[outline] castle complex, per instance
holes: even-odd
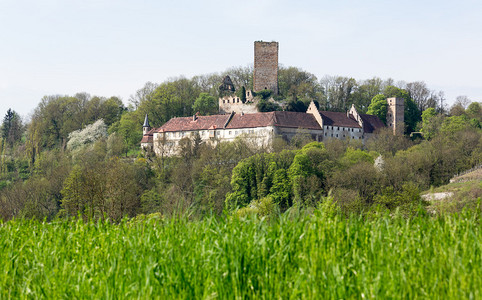
[[[386,126],[377,116],[358,113],[353,105],[347,113],[341,112],[320,111],[312,100],[306,112],[275,111],[271,112],[258,112],[256,104],[259,100],[254,94],[263,90],[271,90],[275,96],[278,92],[278,43],[256,41],[254,45],[254,60],[253,91],[247,90],[243,98],[235,94],[235,88],[229,76],[225,77],[220,87],[219,114],[208,116],[177,117],[170,120],[159,128],[151,128],[147,114],[143,126],[143,137],[141,143],[141,148],[153,150],[157,155],[169,156],[177,154],[179,150],[179,143],[184,138],[196,137],[203,142],[214,144],[223,141],[233,141],[237,138],[249,139],[256,146],[269,148],[273,140],[277,136],[289,141],[297,134],[302,133],[308,135],[315,141],[322,141],[330,138],[358,140],[364,141],[378,129]],[[404,100],[399,98],[388,98],[387,123],[388,127],[393,128],[394,133],[402,133],[404,126]]]

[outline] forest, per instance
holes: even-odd
[[[181,153],[178,157],[158,157],[140,150],[144,115],[148,112],[151,125],[156,128],[173,117],[190,116],[197,112],[205,115],[218,113],[218,87],[225,75],[229,75],[239,91],[252,88],[252,67],[234,67],[223,72],[184,78],[174,78],[160,84],[148,82],[131,96],[127,107],[120,98],[93,96],[85,92],[72,95],[48,95],[41,99],[29,120],[24,120],[12,109],[5,113],[1,127],[0,154],[0,219],[24,218],[50,221],[72,217],[87,220],[109,220],[119,223],[123,218],[156,213],[166,217],[178,214],[187,214],[192,218],[227,214],[267,216],[295,209],[312,210],[324,201],[333,201],[344,215],[400,210],[407,216],[415,214],[426,204],[420,197],[420,192],[447,183],[453,175],[482,163],[482,104],[460,95],[452,106],[448,108],[443,92],[430,90],[424,82],[407,82],[376,78],[364,80],[338,76],[328,76],[318,79],[315,75],[295,67],[279,67],[279,94],[275,98],[286,110],[305,111],[310,101],[315,101],[322,110],[344,111],[354,104],[360,113],[376,114],[385,121],[386,97],[401,97],[405,99],[405,135],[395,135],[384,129],[364,144],[331,139],[318,144],[300,131],[290,143],[278,138],[269,149],[260,148],[241,138],[232,143],[221,143],[213,147],[188,138],[183,141]],[[468,206],[476,207],[478,194]],[[264,109],[280,109],[265,105]]]

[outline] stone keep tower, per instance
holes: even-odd
[[[387,98],[388,105],[387,110],[387,126],[393,129],[393,134],[404,134],[404,98]]]
[[[278,95],[278,48],[279,50],[278,42],[270,42],[256,41],[254,44],[254,65],[253,84],[253,88],[255,92],[266,89],[273,91],[274,95]]]

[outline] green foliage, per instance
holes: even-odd
[[[358,163],[365,162],[367,162],[373,164],[374,162],[374,156],[378,155],[376,154],[370,154],[367,152],[360,149],[355,149],[352,147],[348,147],[344,155],[340,160],[340,165],[344,167],[342,168],[347,168]]]
[[[257,104],[257,108],[259,112],[264,112],[277,111],[281,110],[280,106],[279,105],[268,100],[261,99]]]
[[[300,151],[293,151],[285,150],[280,153],[263,154],[259,154],[242,161],[233,169],[233,173],[231,181],[232,192],[227,194],[226,199],[226,207],[230,210],[240,207],[244,207],[253,201],[268,196],[284,211],[295,203],[301,206],[305,204],[311,205],[316,202],[319,196],[323,191],[323,182],[324,178],[323,171],[324,163],[328,158],[326,151],[322,143],[313,142],[307,145]]]
[[[218,103],[215,98],[207,93],[200,93],[199,97],[197,98],[196,99],[192,107],[192,110],[197,113],[198,112],[202,115],[207,115],[214,114],[218,113],[219,108],[218,107]]]
[[[258,200],[254,200],[246,207],[241,208],[236,211],[236,215],[239,217],[244,218],[255,215],[259,217],[269,217],[274,215],[277,210],[277,206],[274,201],[272,197],[267,196],[262,198]]]
[[[153,127],[158,127],[169,120],[174,117],[189,116],[194,115],[193,108],[194,103],[201,93],[201,89],[197,86],[195,81],[184,78],[181,78],[163,83],[154,90],[149,97],[147,97],[140,102],[138,108],[135,112],[136,122],[141,126],[145,114],[148,113],[150,122]],[[204,97],[207,101],[207,106],[199,104],[201,109],[213,109],[213,106],[209,97],[205,96]]]
[[[414,101],[410,98],[404,98],[405,100],[404,118],[405,126],[406,126],[405,133],[410,133],[414,131],[416,131],[417,124],[421,119],[421,115],[419,110],[417,106]]]
[[[435,134],[439,127],[431,126],[435,124],[437,125],[434,118],[438,115],[437,114],[434,108],[428,108],[427,110],[423,111],[422,116],[422,126],[421,130],[423,133],[425,138],[427,139],[431,139]]]
[[[137,121],[137,115],[133,112],[128,112],[123,114],[122,118],[117,122],[112,125],[109,129],[109,134],[115,133],[122,137],[124,142],[127,147],[126,150],[126,155],[128,150],[129,149],[138,148],[140,141],[142,137],[142,129],[141,125]]]
[[[264,89],[266,90],[261,90],[257,92],[256,91],[256,96],[261,98],[263,100],[267,100],[272,96],[273,92],[272,90],[268,90]]]
[[[319,101],[322,96],[322,90],[320,85],[317,80],[316,76],[310,73],[295,67],[280,67],[278,71],[278,95],[284,99],[288,99],[293,102],[302,101],[308,102],[312,100]]]
[[[378,116],[385,125],[387,121],[386,118],[388,104],[386,100],[387,96],[380,94],[373,97],[373,98],[370,105],[368,107],[367,114],[375,115]]]
[[[308,107],[308,105],[307,105],[301,101],[297,100],[298,101],[292,101],[288,102],[288,104],[286,108],[286,111],[305,112],[307,111]]]
[[[236,96],[240,98],[243,104],[244,103],[245,103],[247,99],[246,96],[246,90],[245,86],[243,86],[236,92]]]
[[[368,108],[367,114],[372,114],[378,116],[386,125],[386,116],[388,104],[386,101],[387,98],[396,97],[404,99],[404,120],[406,128],[405,132],[408,133],[415,131],[417,124],[421,119],[420,111],[419,111],[417,106],[406,90],[402,89],[390,85],[384,88],[383,94],[376,95],[372,100],[370,105]]]
[[[62,195],[62,201],[63,215],[72,217],[81,216],[85,219],[103,219],[107,217],[115,221],[120,221],[123,217],[128,216],[132,217],[139,213],[140,201],[139,196],[148,186],[149,175],[146,169],[146,163],[142,161],[138,161],[135,163],[130,163],[123,161],[118,158],[105,159],[107,149],[98,149],[94,148],[82,154],[79,160],[82,163],[75,165],[63,184]],[[102,147],[98,142],[93,146]]]
[[[30,143],[37,153],[42,148],[51,149],[56,146],[60,146],[64,147],[71,132],[81,129],[99,119],[104,119],[105,123],[108,125],[119,120],[125,109],[121,100],[115,97],[107,99],[99,97],[92,97],[84,92],[83,94],[77,94],[73,97],[67,96],[47,96],[43,98],[35,110],[31,122],[28,127],[28,138],[27,143]]]
[[[22,136],[23,130],[22,122],[20,116],[13,110],[9,109],[4,117],[1,127],[1,137],[11,148],[15,143],[19,142]]]
[[[401,189],[397,191],[394,190],[393,187],[388,187],[383,191],[379,194],[374,197],[374,204],[379,205],[388,210],[393,211],[397,210],[405,216],[412,216],[418,212],[420,207],[428,206],[427,202],[422,200],[420,195],[420,191],[417,186],[417,185],[412,182],[408,182],[403,184]]]
[[[479,120],[477,121],[482,122],[482,104],[478,102],[473,102],[467,107],[466,111],[466,115],[467,114],[469,118],[473,118]]]
[[[480,248],[481,233],[479,220],[471,213],[435,218],[422,216],[408,219],[384,216],[377,218],[344,217],[334,213],[329,201],[323,201],[321,206],[310,215],[291,218],[287,215],[267,221],[254,218],[239,218],[217,219],[212,216],[196,222],[183,219],[165,219],[157,215],[119,223],[68,221],[49,223],[37,221],[15,220],[0,225],[0,260],[5,262],[0,273],[0,298],[124,298],[199,299],[211,296],[223,299],[288,299],[295,298],[348,299],[357,298],[386,299],[429,298],[434,295],[443,299],[482,298],[482,255]]]

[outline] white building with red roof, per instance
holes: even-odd
[[[306,113],[284,111],[260,112],[248,114],[240,113],[222,114],[207,116],[177,117],[170,120],[160,127],[155,129],[150,128],[147,116],[143,127],[144,135],[140,146],[144,148],[150,148],[159,155],[174,155],[178,153],[180,141],[185,138],[194,138],[197,134],[202,142],[215,144],[219,142],[230,142],[238,138],[248,139],[255,145],[269,149],[275,137],[279,136],[288,141],[292,139],[296,134],[306,134],[316,141],[322,141],[330,138],[359,140],[363,141],[377,129],[385,126],[377,116],[358,114],[353,106],[347,113],[337,112],[319,111],[312,101]]]

